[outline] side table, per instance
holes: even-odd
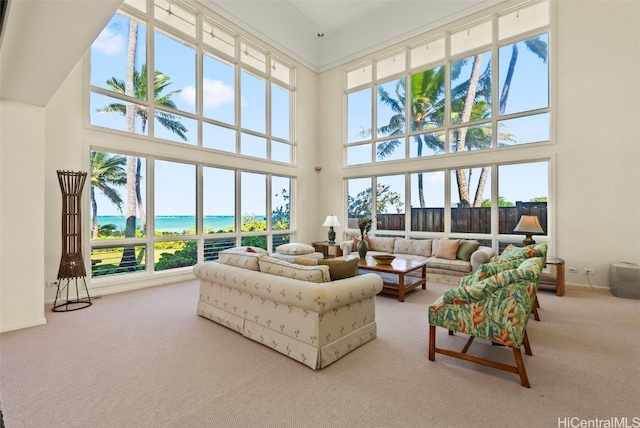
[[[563,296],[565,293],[565,262],[562,258],[556,257],[547,257],[546,264],[554,266],[555,275],[551,276],[547,276],[541,277],[539,283],[542,284],[554,285],[556,288],[556,294],[559,296]]]
[[[342,251],[338,243],[333,244],[329,244],[328,241],[321,241],[319,242],[313,242],[312,245],[315,251],[323,253],[324,258],[330,258],[339,257],[343,255]]]

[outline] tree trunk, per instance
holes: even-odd
[[[512,54],[509,65],[506,77],[504,86],[500,97],[499,104],[499,114],[503,115],[506,109],[506,105],[510,88],[510,86],[514,72],[518,56],[518,52],[517,43],[513,43]]]
[[[136,177],[136,196],[138,207],[139,214],[141,221],[141,225],[142,229],[146,234],[146,218],[140,189],[141,177],[140,173],[141,167],[141,161],[139,157],[137,158]]]
[[[127,156],[127,208],[125,232],[125,238],[131,238],[135,237],[136,223],[136,165],[137,157],[133,156]],[[137,45],[137,24],[131,19],[129,29],[129,39],[127,56],[125,90],[125,94],[134,97],[134,85],[133,81],[135,66],[135,53]],[[128,246],[124,248],[123,255],[119,266],[128,270],[132,270],[136,267],[135,246]],[[126,103],[126,118],[127,132],[135,133],[135,106],[128,102]]]
[[[477,189],[474,201],[473,207],[480,207],[482,203],[482,198],[486,184],[489,169],[483,166],[481,172]]]
[[[467,92],[461,117],[461,123],[467,123],[470,119],[476,95],[480,74],[480,70],[482,63],[484,54],[477,54],[474,58]],[[470,206],[470,198],[468,188],[468,183],[463,169],[456,169],[456,177],[458,186],[460,202],[462,206]],[[464,150],[467,131],[467,127],[463,127],[458,130],[458,138],[456,144],[456,152],[460,152]]]
[[[95,197],[95,192],[93,184],[90,188],[90,196],[92,208],[92,239],[98,239],[99,233],[99,229],[97,219],[97,203]]]
[[[419,172],[418,177],[418,187],[419,199],[420,207],[424,209],[426,204],[425,204],[423,184],[423,174]],[[422,156],[423,147],[423,142],[421,137],[418,137],[418,143],[417,156],[420,157]]]

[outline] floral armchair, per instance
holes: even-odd
[[[430,336],[429,341],[429,360],[435,361],[435,352],[519,374],[523,386],[530,387],[520,350],[523,345],[527,355],[532,355],[526,331],[529,315],[536,307],[538,283],[543,268],[547,250],[547,244],[520,247],[508,246],[501,255],[493,257],[489,263],[484,264],[472,275],[467,276],[462,279],[459,287],[448,290],[429,307]],[[466,354],[475,337],[488,340],[495,344],[512,347],[516,364],[512,366]],[[470,336],[468,342],[460,352],[453,351],[436,347],[436,326],[448,329],[451,335],[456,331]]]

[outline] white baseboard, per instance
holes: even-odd
[[[15,324],[9,325],[4,325],[0,326],[0,333],[31,327],[42,325],[47,323],[47,318],[42,318],[40,319],[34,320],[22,323]]]

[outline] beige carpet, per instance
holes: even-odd
[[[378,338],[321,371],[315,371],[196,314],[197,283],[193,281],[98,298],[90,308],[70,313],[54,313],[47,308],[48,324],[0,335],[0,404],[7,428],[140,427],[559,427],[559,420],[618,420],[640,418],[640,301],[616,298],[607,291],[569,290],[563,298],[549,292],[540,292],[540,323],[531,319],[527,327],[534,356],[523,355],[532,389],[523,388],[515,375],[437,354],[435,363],[427,359],[428,330],[426,306],[449,287],[429,282],[427,290],[413,290],[403,304],[384,294],[377,298]],[[513,362],[510,350],[477,340],[469,350],[473,353]],[[438,328],[438,346],[461,348],[466,340],[461,334],[451,337]]]

